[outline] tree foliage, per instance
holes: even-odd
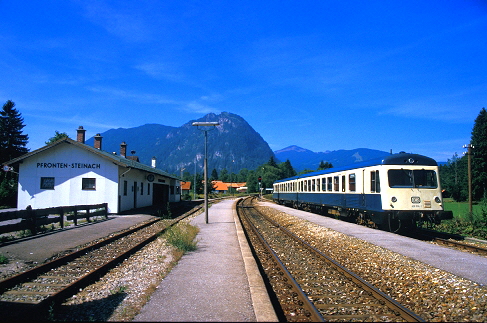
[[[68,134],[66,132],[60,133],[60,132],[56,130],[55,133],[55,135],[49,139],[49,140],[44,143],[47,145],[48,145],[55,142],[55,141],[66,138],[70,138]]]
[[[479,201],[487,197],[487,111],[483,107],[476,119],[472,132],[471,143],[473,147],[472,165],[472,192],[474,200]]]
[[[3,105],[3,109],[0,113],[0,163],[11,160],[24,154],[29,151],[26,147],[28,140],[28,135],[22,133],[22,129],[26,126],[23,123],[23,119],[17,109],[15,109],[15,103],[9,100]]]
[[[318,170],[322,170],[326,169],[333,168],[333,165],[331,163],[327,162],[325,162],[321,161],[319,166],[318,169]]]
[[[0,113],[0,165],[10,160],[18,157],[30,151],[26,147],[28,140],[28,135],[22,133],[22,129],[26,126],[23,123],[23,119],[15,107],[15,103],[9,100],[3,105],[3,109]],[[0,206],[6,206],[15,207],[17,200],[17,183],[18,181],[17,174],[13,172],[7,172],[1,171],[0,176]]]

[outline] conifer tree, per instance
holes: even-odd
[[[478,201],[487,197],[487,112],[484,106],[476,119],[472,132],[471,143],[474,146],[472,160],[472,189],[473,199]]]
[[[0,113],[0,163],[16,158],[28,152],[26,146],[28,142],[28,135],[22,134],[22,130],[25,126],[23,123],[23,119],[15,107],[15,103],[9,100],[3,105],[3,109]]]
[[[22,115],[14,108],[15,104],[9,100],[3,105],[3,109],[0,112],[0,166],[5,162],[29,152],[25,146],[27,145],[28,139],[27,135],[22,134],[22,129],[24,128]],[[4,206],[15,207],[17,203],[17,175],[13,172],[8,172],[0,171],[0,206]]]

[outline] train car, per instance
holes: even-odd
[[[443,220],[453,218],[452,211],[444,211],[437,163],[434,159],[420,155],[401,152],[379,159],[366,161],[343,167],[332,168],[280,180],[274,183],[273,199],[276,203],[323,214],[333,214],[340,218],[393,232],[410,229],[432,223],[438,224]]]

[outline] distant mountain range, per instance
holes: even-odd
[[[315,152],[293,145],[286,148],[273,152],[278,160],[283,161],[289,159],[295,170],[299,172],[305,169],[316,170],[319,166],[321,161],[331,163],[335,167],[350,165],[354,163],[372,159],[379,158],[389,155],[390,153],[378,150],[363,148],[359,148],[351,150],[341,150],[321,152]]]
[[[316,170],[322,161],[331,163],[334,167],[347,165],[370,159],[382,157],[389,154],[383,151],[361,148],[350,150],[315,152],[296,146],[292,146],[273,152],[265,140],[240,116],[225,111],[218,115],[211,113],[197,120],[192,120],[179,127],[174,127],[157,124],[148,124],[137,127],[112,129],[100,134],[102,138],[102,150],[120,154],[120,144],[124,141],[127,145],[127,155],[137,156],[142,163],[150,165],[152,157],[156,157],[156,167],[171,173],[179,175],[181,170],[192,173],[203,171],[204,159],[204,132],[202,127],[191,126],[193,122],[210,121],[219,122],[219,126],[207,128],[208,166],[208,171],[225,169],[231,173],[237,173],[244,168],[252,170],[263,164],[268,162],[272,155],[279,163],[288,160],[297,172],[307,169]],[[93,137],[87,140],[86,144],[93,145]]]

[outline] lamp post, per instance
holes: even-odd
[[[464,151],[464,154],[466,154],[468,158],[468,186],[469,204],[469,212],[472,213],[472,180],[471,167],[471,163],[472,149],[475,148],[474,146],[470,144],[467,144],[463,146],[463,148],[467,148],[467,152],[465,153]]]
[[[207,167],[208,169],[207,160],[207,132],[214,129],[215,128],[211,128],[212,127],[220,125],[219,122],[193,122],[192,125],[198,127],[199,130],[204,131],[205,137],[205,147],[204,168],[204,191],[205,199],[204,203],[205,213],[205,220],[207,224],[208,222],[208,183],[207,185],[208,177],[208,172]],[[204,127],[210,127],[210,128],[206,128],[200,129],[199,126]]]

